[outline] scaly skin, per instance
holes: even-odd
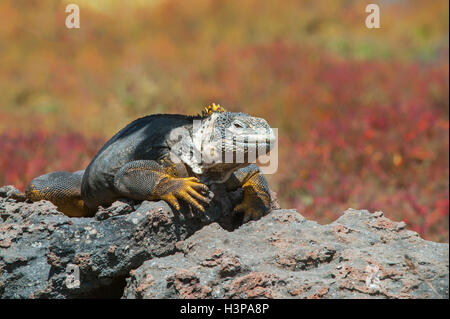
[[[61,172],[50,173],[33,179],[24,193],[16,194],[17,199],[25,198],[33,202],[44,199],[52,202],[65,214],[72,217],[82,217],[93,216],[100,205],[106,207],[119,198],[129,198],[139,200],[164,200],[176,210],[180,210],[180,202],[184,202],[204,213],[204,205],[210,202],[205,196],[208,191],[208,185],[212,183],[224,183],[229,191],[242,187],[244,194],[243,202],[235,207],[235,213],[244,212],[244,221],[259,218],[270,211],[270,192],[266,179],[257,166],[249,163],[214,164],[194,163],[182,156],[182,163],[173,162],[171,150],[174,145],[173,141],[169,138],[175,129],[182,128],[188,131],[192,139],[190,146],[199,144],[214,148],[218,153],[231,149],[235,152],[247,152],[251,142],[245,141],[246,149],[241,144],[236,145],[226,140],[227,145],[212,142],[229,130],[236,136],[272,138],[273,132],[264,120],[251,117],[243,113],[229,113],[218,105],[213,104],[203,110],[202,115],[190,116],[161,114],[144,117],[131,123],[110,139],[97,154],[86,169],[75,173]],[[193,120],[201,120],[203,125],[200,131],[193,129]]]
[[[244,192],[244,197],[242,202],[233,209],[236,213],[240,212],[244,213],[244,217],[243,221],[245,222],[249,220],[256,220],[265,215],[269,212],[271,203],[270,190],[267,181],[257,165],[251,164],[234,172],[230,178],[226,183],[227,189],[235,189],[239,187],[243,188]]]
[[[184,200],[201,211],[205,211],[203,207],[198,200],[209,204],[209,200],[198,192],[208,192],[208,187],[200,182],[198,178],[194,177],[177,177],[178,173],[173,166],[163,167],[154,161],[146,160],[140,160],[128,163],[120,169],[116,175],[114,183],[116,188],[122,196],[139,200],[164,200],[178,210],[181,209],[178,200]]]
[[[81,197],[80,189],[83,171],[79,171],[75,173],[61,172],[53,172],[33,179],[26,189],[25,193],[17,194],[13,197],[17,198],[24,196],[28,199],[33,202],[41,200],[46,200],[50,201],[56,205],[60,211],[71,217],[82,217],[90,214]]]
[[[180,210],[180,205],[178,200],[183,200],[187,202],[201,211],[204,212],[205,210],[198,200],[209,203],[209,199],[201,195],[198,191],[202,190],[207,191],[208,189],[206,185],[200,183],[199,179],[195,177],[179,178],[166,177],[164,182],[160,183],[161,188],[153,194],[151,195],[149,199],[157,200],[161,199],[164,200],[173,206],[178,210]]]

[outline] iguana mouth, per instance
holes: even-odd
[[[260,136],[247,136],[241,139],[235,136],[231,139],[222,139],[222,151],[226,151],[230,149],[234,151],[242,151],[247,152],[250,150],[257,150],[259,151],[264,150],[266,154],[273,148],[275,141],[275,137],[271,138],[263,138]]]

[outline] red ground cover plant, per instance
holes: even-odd
[[[85,168],[97,151],[101,146],[103,141],[95,138],[87,138],[75,133],[56,134],[45,130],[38,130],[31,133],[24,134],[19,132],[12,132],[0,134],[0,148],[1,152],[0,161],[0,185],[12,184],[21,190],[23,190],[33,178],[48,172],[57,171],[74,171]]]

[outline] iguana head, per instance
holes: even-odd
[[[201,174],[207,171],[212,175],[212,172],[223,173],[222,179],[227,178],[234,170],[247,165],[255,161],[258,156],[267,154],[273,147],[276,139],[273,130],[264,119],[251,116],[245,113],[237,112],[228,112],[218,105],[213,104],[205,109],[199,120],[194,120],[192,135],[194,147],[197,151],[201,153],[201,160],[196,164],[190,165],[195,173]]]
[[[203,143],[204,147],[208,145],[213,146],[217,151],[221,151],[222,153],[231,152],[247,154],[249,150],[256,150],[257,147],[265,149],[264,155],[268,151],[270,146],[275,142],[275,137],[272,129],[264,119],[251,116],[245,113],[224,112],[222,113],[213,113],[210,117],[210,123],[205,123],[204,128],[211,128],[211,134],[204,136]]]

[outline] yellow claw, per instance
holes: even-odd
[[[200,183],[197,177],[189,177],[187,178],[175,178],[171,179],[171,184],[169,190],[165,193],[159,197],[164,200],[177,209],[175,210],[180,210],[179,200],[182,200],[186,202],[203,212],[205,211],[204,207],[197,201],[199,200],[203,202],[209,203],[209,199],[201,195],[198,191],[208,192],[208,187],[204,184]]]
[[[267,204],[260,198],[259,198],[254,194],[248,192],[244,193],[244,197],[243,201],[234,208],[235,213],[244,212],[243,222],[246,222],[250,220],[257,220],[262,217],[268,213],[270,209]]]
[[[165,200],[168,203],[174,207],[175,207],[176,210],[180,210],[180,206],[178,201],[176,197],[173,195],[169,193],[169,194],[161,196],[161,199]]]
[[[188,192],[184,192],[180,194],[180,195],[184,200],[198,209],[203,212],[205,211],[205,210],[202,205],[200,205]]]

